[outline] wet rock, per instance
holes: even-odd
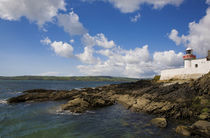
[[[118,103],[122,104],[124,107],[128,109],[132,107],[136,102],[135,98],[132,97],[128,95],[119,95],[117,99]]]
[[[207,136],[210,137],[210,122],[201,120],[200,120],[196,122],[191,126],[190,125],[191,131],[192,133],[196,135],[207,137]]]
[[[59,100],[63,100],[70,101],[63,106],[63,110],[69,110],[75,112],[83,112],[90,109],[102,107],[111,105],[115,103],[119,103],[122,104],[128,109],[139,112],[145,112],[151,114],[155,114],[162,117],[178,119],[193,121],[193,122],[199,118],[209,120],[209,116],[205,115],[209,112],[210,102],[210,98],[209,94],[210,90],[210,72],[202,77],[197,80],[186,83],[176,83],[169,85],[164,85],[163,81],[161,83],[148,80],[141,80],[136,82],[117,84],[110,85],[93,88],[85,88],[74,90],[67,91],[63,90],[48,90],[38,89],[25,91],[22,95],[8,99],[8,103],[31,102],[52,101]]]
[[[106,106],[109,106],[114,104],[114,101],[111,100],[106,97],[97,96],[97,94],[90,95],[84,94],[86,95],[81,95],[77,98],[69,101],[65,104],[63,104],[61,108],[63,109],[61,110],[69,110],[70,112],[77,113],[82,113],[86,111],[91,109],[98,108]]]
[[[167,122],[165,118],[155,118],[151,120],[151,124],[152,124],[159,127],[164,128],[167,126]]]
[[[186,126],[177,126],[176,130],[176,134],[177,133],[184,136],[191,136],[191,132],[190,132],[188,127]]]
[[[81,113],[87,110],[89,106],[89,103],[80,98],[75,98],[77,99],[71,100],[65,104],[61,106],[62,110],[68,110],[74,113]]]

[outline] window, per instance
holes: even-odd
[[[195,64],[195,68],[199,67],[198,66],[198,64]]]
[[[188,50],[187,49],[186,54],[192,54],[191,50]]]

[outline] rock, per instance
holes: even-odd
[[[127,95],[119,95],[117,99],[118,103],[122,104],[126,109],[128,109],[132,107],[136,102],[136,99],[126,94]]]
[[[142,97],[138,98],[136,102],[133,106],[135,108],[142,110],[144,110],[147,105],[148,107],[148,105],[151,101],[145,98],[140,98]]]
[[[167,126],[167,122],[165,118],[155,118],[151,120],[151,123],[156,126],[163,128],[165,128]]]
[[[77,113],[82,113],[90,109],[92,109],[106,106],[113,105],[114,103],[114,102],[106,97],[98,96],[96,95],[98,94],[91,94],[93,95],[86,94],[85,95],[81,95],[81,96],[76,98],[72,100],[71,100],[65,104],[62,105],[61,109],[64,110],[69,110],[70,112]]]
[[[196,135],[205,136],[206,138],[206,136],[210,137],[210,122],[201,120],[200,120],[196,122],[190,127],[192,129],[192,133]]]
[[[176,133],[180,134],[184,136],[191,136],[191,132],[190,132],[188,127],[186,126],[177,126],[176,131]]]
[[[61,106],[62,110],[68,110],[74,113],[81,113],[87,110],[89,106],[89,103],[80,98],[75,98],[77,99],[71,100],[67,103]]]
[[[210,103],[210,98],[209,94],[210,90],[210,72],[197,80],[180,84],[178,83],[173,84],[164,86],[164,82],[156,82],[149,80],[140,80],[136,82],[117,84],[102,86],[94,88],[90,88],[74,89],[69,91],[65,90],[45,90],[41,89],[29,90],[25,91],[22,95],[8,99],[8,103],[31,102],[35,102],[65,100],[70,101],[61,107],[65,110],[69,110],[75,112],[83,112],[90,109],[112,105],[116,102],[124,105],[128,109],[139,112],[145,112],[151,114],[155,114],[162,117],[178,119],[187,120],[192,121],[196,119],[200,116],[201,119],[209,120],[209,116],[204,113],[204,108],[206,113],[210,113],[209,111]]]
[[[199,119],[204,120],[206,120],[210,118],[209,113],[205,112],[199,115]]]

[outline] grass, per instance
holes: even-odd
[[[115,82],[119,81],[126,82],[136,81],[139,79],[131,78],[119,77],[103,76],[78,76],[66,77],[60,76],[62,77],[58,76],[18,76],[10,77],[0,76],[0,80],[58,80],[75,81],[115,81]]]

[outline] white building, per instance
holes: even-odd
[[[200,77],[205,74],[207,74],[210,70],[210,49],[208,52],[208,56],[206,58],[196,59],[196,57],[197,56],[193,55],[193,50],[191,48],[187,48],[186,51],[186,55],[183,56],[184,62],[184,68],[172,69],[165,70],[161,71],[161,75],[160,80],[178,79],[195,79]]]

